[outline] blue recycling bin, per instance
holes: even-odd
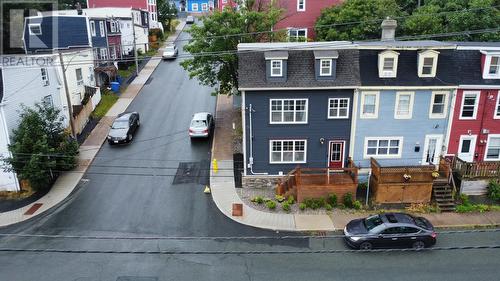
[[[111,89],[113,92],[118,93],[120,89],[120,83],[118,82],[112,82],[110,83]]]

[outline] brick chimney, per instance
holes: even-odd
[[[388,17],[382,22],[381,26],[382,30],[381,41],[394,41],[395,39],[395,33],[397,26],[397,21],[395,20],[390,19],[390,17]]]

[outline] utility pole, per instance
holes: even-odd
[[[68,87],[66,75],[66,69],[65,67],[62,53],[59,50],[60,65],[61,63],[63,80],[65,91],[69,115],[69,120],[71,131],[71,136],[76,139],[76,134],[73,122],[73,112],[72,107],[71,100]]]
[[[132,19],[133,38],[134,54],[136,69],[136,75],[139,75],[138,57],[136,42],[135,25],[135,19],[133,9],[131,13]]]

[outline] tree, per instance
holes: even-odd
[[[158,16],[159,22],[164,23],[166,23],[167,27],[166,30],[170,31],[171,29],[171,24],[172,20],[176,18],[178,13],[177,8],[173,2],[169,0],[160,0],[157,2],[158,12]]]
[[[214,94],[232,94],[238,87],[238,60],[236,52],[238,43],[262,42],[261,41],[275,40],[278,36],[272,32],[270,32],[278,20],[282,11],[271,5],[256,4],[254,0],[247,0],[239,11],[234,11],[228,7],[222,11],[214,11],[214,13],[202,19],[203,25],[193,25],[188,32],[191,34],[192,38],[189,43],[183,49],[193,54],[193,58],[187,59],[180,64],[189,72],[190,78],[197,77],[201,84],[212,87],[220,85]]]
[[[387,17],[393,18],[403,16],[404,13],[395,0],[346,0],[343,4],[323,10],[316,23],[317,40],[324,41],[347,40],[366,40],[380,38],[381,30],[380,25],[383,19]]]
[[[13,131],[13,135],[12,142],[9,146],[9,150],[12,156],[4,159],[5,164],[4,169],[10,171],[15,171],[21,180],[28,180],[32,187],[39,190],[48,187],[51,181],[55,179],[59,171],[69,170],[76,166],[76,155],[78,152],[78,145],[76,141],[69,138],[69,134],[65,131],[59,110],[46,103],[38,103],[32,108],[22,106],[22,110],[20,114],[21,121],[17,129]]]

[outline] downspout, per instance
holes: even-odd
[[[253,109],[252,108],[252,104],[250,104],[249,107],[249,130],[250,136],[249,140],[250,152],[249,163],[248,165],[250,169],[250,173],[253,175],[268,175],[268,173],[258,173],[253,171],[253,136],[252,117],[252,113]]]

